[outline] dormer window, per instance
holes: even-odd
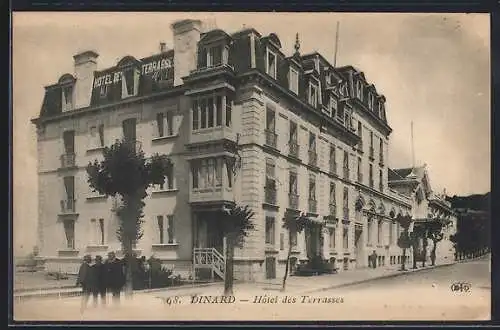
[[[332,96],[330,96],[329,101],[329,109],[332,117],[335,117],[337,112],[338,104],[336,98]]]
[[[362,101],[363,99],[363,86],[361,81],[359,80],[357,81],[356,82],[356,97]]]
[[[126,97],[136,96],[138,93],[139,81],[139,71],[134,68],[130,68],[123,72],[122,77],[122,98],[128,98]]]
[[[317,107],[318,101],[318,87],[316,84],[310,83],[309,86],[309,103],[315,108]]]
[[[298,95],[299,89],[299,75],[298,70],[292,67],[290,67],[289,78],[289,86],[291,91]]]
[[[267,49],[266,64],[266,73],[273,78],[276,79],[277,75],[277,58],[276,54],[269,49]]]
[[[100,97],[103,98],[107,96],[108,90],[108,85],[101,85],[100,88]]]
[[[368,106],[370,110],[375,110],[374,105],[374,97],[373,93],[369,92],[368,95]]]
[[[63,108],[62,111],[68,111],[73,109],[73,85],[67,85],[62,88],[62,104]]]
[[[386,119],[385,106],[383,102],[379,102],[378,108],[378,112],[379,118],[380,118],[385,121]]]

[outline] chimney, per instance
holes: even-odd
[[[74,96],[75,94],[74,108],[77,109],[87,107],[90,105],[94,76],[94,73],[97,69],[97,59],[99,55],[93,51],[84,51],[73,56],[74,60],[74,74],[76,79]]]
[[[202,26],[202,22],[199,20],[186,19],[175,22],[171,26],[174,37],[174,43],[173,47],[174,51],[174,86],[178,86],[183,84],[182,77],[188,76],[192,70],[195,70],[197,66],[197,45],[200,38]]]
[[[163,53],[167,51],[166,44],[165,42],[160,42],[160,52]]]

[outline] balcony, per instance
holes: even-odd
[[[269,188],[265,187],[265,202],[266,204],[277,205],[277,190],[273,188]]]
[[[350,173],[349,172],[349,167],[344,166],[343,169],[343,176],[345,180],[349,180]]]
[[[222,126],[218,126],[194,130],[190,129],[189,142],[190,144],[203,143],[210,141],[222,140],[224,139],[235,142],[237,141],[237,134],[233,131],[231,127],[228,127],[224,125],[220,125]]]
[[[288,144],[289,146],[289,156],[297,158],[299,158],[299,147],[297,143],[298,142],[291,141],[290,140]]]
[[[311,213],[317,213],[317,201],[313,199],[309,199],[308,202],[308,211]]]
[[[61,167],[59,167],[63,169],[68,168],[72,168],[76,166],[75,158],[75,154],[73,153],[67,153],[60,156],[61,163]]]
[[[372,161],[374,158],[374,149],[375,148],[371,147],[369,149],[369,157]]]
[[[66,199],[60,201],[61,210],[61,214],[74,214],[76,211],[76,200],[74,199]]]
[[[219,186],[213,186],[215,187],[197,188],[192,188],[190,191],[189,203],[194,203],[215,202],[226,201],[234,201],[234,194],[232,188]]]
[[[295,194],[289,194],[289,208],[294,210],[298,210],[299,208],[299,196]]]
[[[337,173],[337,164],[336,162],[331,160],[330,162],[330,166],[329,170],[330,174],[332,174],[336,175]]]
[[[312,150],[309,150],[308,153],[309,158],[309,162],[308,162],[310,166],[317,166],[317,155],[316,151]]]
[[[266,130],[265,131],[265,145],[270,146],[268,147],[276,148],[277,146],[277,135],[274,131]]]
[[[336,218],[336,204],[330,203],[329,206],[329,215],[334,216],[332,217]]]

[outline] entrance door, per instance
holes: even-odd
[[[266,267],[266,279],[275,279],[276,277],[276,258],[274,257],[266,257],[266,263],[265,261]]]
[[[356,266],[358,268],[363,266],[362,263],[364,260],[362,245],[362,238],[361,240],[362,234],[362,229],[356,229],[355,232],[354,242],[355,246],[355,250]]]

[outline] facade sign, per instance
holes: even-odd
[[[146,76],[152,76],[156,81],[162,74],[162,73],[173,67],[173,59],[172,55],[167,56],[169,57],[158,58],[146,61],[140,66],[140,70],[139,74]],[[121,82],[123,74],[124,73],[117,68],[117,71],[104,74],[97,76],[94,79],[93,87],[98,88],[102,86],[106,86],[119,83]]]

